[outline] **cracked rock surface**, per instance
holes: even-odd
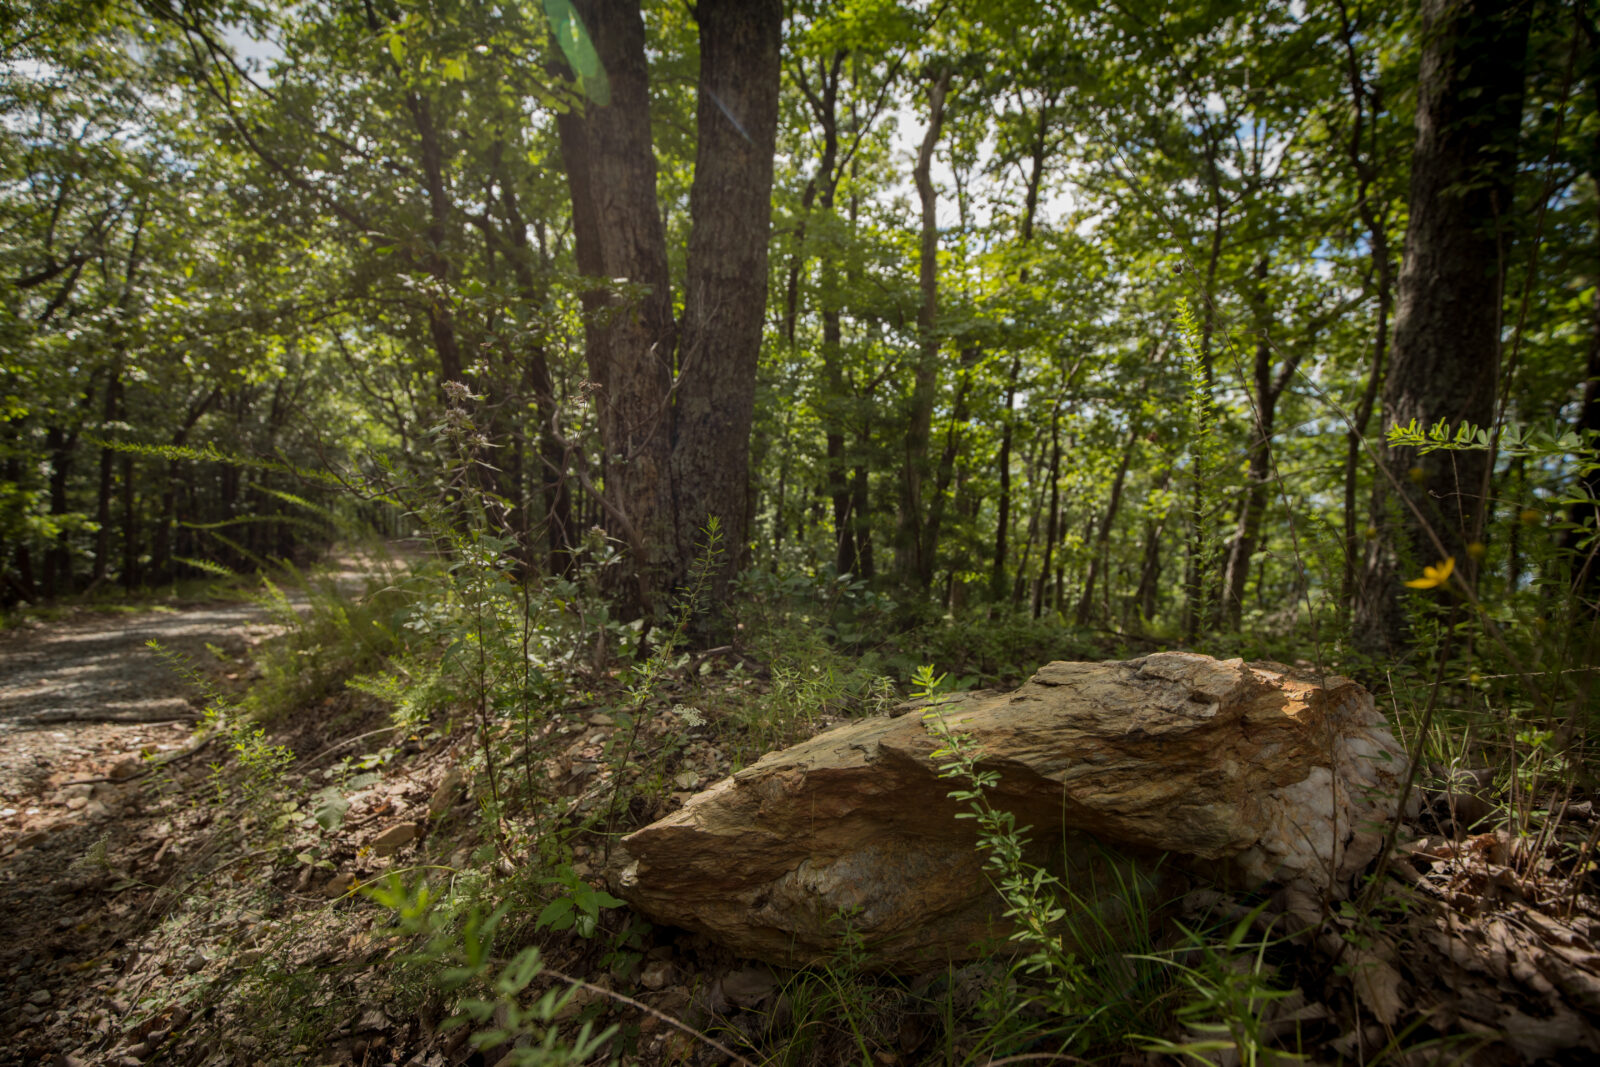
[[[1125,661],[1047,664],[1015,692],[962,694],[932,710],[983,752],[980,766],[1002,775],[990,799],[1028,827],[1034,861],[1064,874],[1077,896],[1115,922],[1120,905],[1112,886],[1131,885],[1148,898],[1174,893],[1185,867],[1247,884],[1302,883],[1339,894],[1377,854],[1405,775],[1406,759],[1365,689],[1337,675],[1313,680],[1282,667],[1182,653],[1160,653]],[[692,798],[681,810],[628,836],[611,878],[618,893],[653,920],[703,933],[743,954],[786,965],[828,958],[855,935],[880,967],[903,969],[978,956],[1008,934],[976,844],[974,824],[946,794],[960,784],[940,777],[931,753],[939,746],[917,711],[849,723],[761,760]]]

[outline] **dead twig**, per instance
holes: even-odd
[[[572,985],[625,1004],[644,1012],[665,1023],[712,1047],[744,1067],[756,1067],[753,1062],[730,1049],[713,1038],[662,1012],[630,997],[567,975],[545,966],[544,973]]]

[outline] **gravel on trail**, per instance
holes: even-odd
[[[39,1044],[50,1029],[92,1033],[118,1027],[117,994],[97,988],[105,973],[96,966],[138,926],[129,906],[103,900],[100,892],[129,849],[159,850],[172,830],[144,813],[144,757],[178,756],[188,747],[204,700],[181,672],[146,645],[154,638],[225,692],[239,692],[252,676],[251,653],[262,641],[282,630],[266,607],[248,602],[207,602],[112,613],[83,611],[49,622],[31,622],[0,636],[0,1064],[31,1062],[52,1044]]]
[[[70,764],[115,755],[137,756],[157,723],[191,723],[199,714],[199,699],[188,682],[146,644],[153,639],[224,684],[240,681],[249,650],[279,630],[264,607],[251,603],[210,603],[199,605],[111,614],[85,612],[62,622],[30,625],[0,636],[0,799],[8,810],[48,783],[54,772]],[[18,814],[0,816],[0,835],[13,828]]]

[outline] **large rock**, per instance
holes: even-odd
[[[1382,824],[1392,816],[1407,762],[1365,689],[1341,677],[1312,682],[1281,667],[1181,653],[1162,653],[1122,662],[1048,664],[1012,694],[971,693],[934,710],[984,752],[981,765],[1002,775],[990,799],[1031,828],[1035,861],[1051,864],[1105,923],[1132,921],[1180,868],[1249,882],[1302,881],[1339,894],[1381,848]],[[626,837],[612,877],[617,892],[654,921],[704,933],[743,954],[787,965],[835,955],[849,931],[878,965],[901,969],[974,956],[1006,932],[997,895],[983,873],[973,820],[954,818],[963,808],[946,796],[958,783],[942,778],[930,756],[938,745],[918,712],[851,722],[760,761],[692,798],[680,811]]]

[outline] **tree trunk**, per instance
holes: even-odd
[[[969,418],[969,401],[973,369],[981,357],[981,348],[973,344],[963,349],[960,364],[961,377],[951,411],[949,427],[936,472],[933,495],[929,505],[928,518],[923,530],[923,542],[919,555],[927,569],[925,587],[931,585],[933,562],[937,557],[940,536],[957,458],[965,436],[964,432]]]
[[[537,452],[539,459],[539,477],[544,513],[548,574],[569,575],[572,564],[571,551],[575,543],[565,447],[558,432],[559,413],[545,345],[541,341],[530,345],[523,354],[523,378],[533,397],[537,426]],[[543,315],[549,303],[548,285],[535,269],[532,247],[527,236],[527,224],[520,209],[520,200],[496,157],[501,209],[505,219],[510,261],[518,287],[531,315]]]
[[[1021,369],[1021,357],[1013,357],[1007,378],[1001,442],[997,457],[999,472],[999,490],[994,555],[990,580],[990,599],[997,603],[1005,597],[1005,577],[1010,529],[1011,491],[1010,463],[1014,429],[1014,405]],[[1048,144],[1049,125],[1058,94],[1052,89],[1041,102],[1031,155],[1023,212],[1019,230],[1019,248],[1028,248],[1034,234]],[[1019,284],[1025,286],[1028,280],[1028,269],[1025,264],[1018,271]]]
[[[1037,619],[1041,617],[1046,586],[1049,579],[1055,543],[1058,534],[1059,508],[1059,476],[1061,452],[1059,438],[1060,405],[1052,409],[1051,426],[1051,445],[1048,480],[1049,504],[1041,565],[1033,587],[1031,603],[1031,617]]]
[[[1248,452],[1247,482],[1234,534],[1227,546],[1221,581],[1221,623],[1228,632],[1240,630],[1245,592],[1252,559],[1259,546],[1272,475],[1272,446],[1278,402],[1297,368],[1303,350],[1315,347],[1315,329],[1302,347],[1287,355],[1276,376],[1272,372],[1272,343],[1269,335],[1270,317],[1266,302],[1267,260],[1262,256],[1255,265],[1255,288],[1252,301],[1257,335],[1253,368],[1254,430]]]
[[[779,0],[699,0],[700,63],[697,157],[690,201],[692,228],[689,242],[682,359],[679,374],[673,464],[679,581],[685,576],[707,521],[720,518],[726,555],[714,577],[713,594],[720,601],[748,553],[749,444],[768,284],[768,242],[778,110],[783,7]]]
[[[1109,542],[1110,533],[1119,510],[1126,477],[1140,432],[1139,424],[1136,419],[1131,426],[1112,485],[1107,506],[1093,535],[1082,591],[1075,613],[1077,623],[1084,626],[1090,621],[1098,572]]]
[[[50,458],[50,475],[48,481],[50,515],[59,522],[63,521],[70,510],[67,489],[77,436],[76,431],[70,433],[58,426],[51,426],[47,432],[46,445]],[[72,590],[72,567],[70,543],[66,530],[62,528],[44,552],[43,583],[43,596],[49,601]]]
[[[1020,371],[1020,358],[1013,358],[1008,378],[1005,399],[1005,408],[1002,414],[1002,435],[997,457],[999,492],[989,593],[991,601],[998,603],[1004,599],[1006,591],[1006,567],[1011,517],[1011,457],[1014,427],[1014,411],[1016,388]]]
[[[1407,230],[1390,370],[1383,388],[1384,426],[1417,424],[1425,428],[1442,419],[1454,427],[1466,420],[1483,427],[1492,419],[1499,362],[1502,296],[1501,232],[1511,213],[1529,24],[1527,0],[1424,0],[1419,94]],[[1424,457],[1411,448],[1387,447],[1383,464],[1401,496],[1391,502],[1388,478],[1378,479],[1374,517],[1381,533],[1369,551],[1359,591],[1355,632],[1358,646],[1375,653],[1398,651],[1408,643],[1400,597],[1400,574],[1452,556],[1469,582],[1474,568],[1464,548],[1480,536],[1488,458],[1484,451],[1440,451]]]
[[[1380,102],[1377,90],[1365,82],[1355,44],[1357,35],[1342,0],[1339,5],[1348,79],[1354,112],[1346,150],[1357,181],[1356,208],[1367,233],[1377,299],[1371,357],[1367,378],[1347,432],[1343,477],[1343,526],[1345,549],[1341,580],[1340,611],[1350,612],[1354,609],[1362,542],[1357,533],[1358,481],[1365,436],[1383,377],[1389,344],[1389,323],[1394,293],[1394,266],[1388,240],[1388,211],[1380,212],[1373,202],[1373,187],[1378,177],[1377,122]],[[1364,152],[1362,141],[1369,127],[1372,132],[1372,147]],[[1372,116],[1369,123],[1367,105],[1370,100]]]
[[[622,596],[624,607],[647,612],[683,581],[709,519],[720,519],[727,555],[715,573],[713,595],[721,594],[747,549],[749,437],[754,411],[754,386],[766,295],[770,192],[776,131],[782,7],[776,0],[701,0],[696,8],[700,37],[697,159],[690,199],[691,219],[681,356],[673,376],[678,343],[650,128],[644,24],[636,1],[587,0],[577,6],[610,84],[609,103],[589,102],[582,115],[562,115],[558,126],[573,208],[573,228],[580,272],[595,279],[626,279],[627,293],[608,285],[583,294],[590,377],[598,384],[599,422],[604,449],[603,500],[609,521],[630,547],[632,582]]]
[[[611,533],[627,543],[630,559],[627,585],[617,591],[625,614],[648,612],[673,579],[675,537],[670,476],[672,370],[677,342],[663,225],[658,206],[655,157],[652,148],[644,25],[637,2],[626,0],[587,0],[576,5],[596,49],[611,91],[607,105],[590,99],[582,111],[559,114],[557,124],[572,207],[577,270],[597,286],[582,293],[587,360],[602,443],[602,500]]]
[[[139,565],[138,515],[137,511],[134,478],[135,464],[133,455],[125,453],[121,456],[120,485],[121,506],[122,562],[120,577],[123,588],[129,590],[136,588],[140,581]]]
[[[1154,618],[1157,606],[1158,585],[1161,569],[1160,541],[1165,529],[1165,518],[1159,522],[1151,518],[1146,521],[1144,535],[1144,548],[1141,561],[1139,582],[1134,595],[1130,601],[1130,607],[1136,609],[1141,619],[1141,630],[1148,628],[1149,621]],[[1165,491],[1170,484],[1173,470],[1169,461],[1151,495]]]
[[[96,519],[97,525],[92,582],[98,585],[108,577],[112,532],[112,501],[114,482],[114,449],[103,445],[99,451],[99,465],[96,504]],[[122,390],[120,363],[114,363],[107,386],[103,412],[102,434],[110,435],[112,424],[119,418]]]
[[[945,98],[951,81],[948,69],[940,73],[929,90],[929,121],[913,173],[921,207],[921,225],[919,267],[920,304],[918,314],[919,347],[904,447],[897,554],[897,567],[903,580],[924,591],[931,584],[934,561],[925,554],[923,483],[927,470],[933,411],[936,395],[940,339],[938,335],[937,199],[931,176],[931,165],[944,120]]]

